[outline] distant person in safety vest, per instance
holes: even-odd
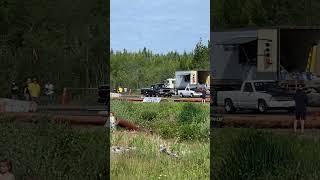
[[[308,100],[306,93],[303,90],[301,86],[299,86],[294,97],[295,102],[296,118],[294,122],[294,132],[296,132],[297,126],[297,121],[300,121],[301,125],[301,133],[304,133],[304,123],[306,119],[307,110],[307,106]]]
[[[40,92],[41,90],[40,85],[38,83],[36,78],[35,77],[32,81],[32,82],[29,87],[29,91],[31,96],[32,101],[37,102],[35,103],[39,103]]]

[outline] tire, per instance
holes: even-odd
[[[231,113],[235,112],[235,108],[231,99],[226,99],[225,102],[225,112],[227,113]]]
[[[266,102],[263,100],[259,100],[258,103],[258,111],[261,113],[263,113],[267,112],[268,108]]]
[[[185,96],[181,93],[180,92],[180,97],[184,98],[183,97]]]
[[[194,97],[193,93],[191,93],[190,96],[192,99]]]

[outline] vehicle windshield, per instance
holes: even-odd
[[[256,91],[280,91],[283,89],[276,83],[278,82],[255,82],[254,84]]]

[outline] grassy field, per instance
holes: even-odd
[[[311,180],[320,178],[320,135],[318,130],[307,130],[304,135],[294,134],[293,135],[292,130],[271,130],[243,129],[225,128],[223,129],[216,129],[212,130],[212,135],[211,139],[212,147],[211,158],[213,158],[213,174],[216,179],[243,179],[247,180],[260,179],[270,180],[274,179],[289,180],[298,180],[302,179]]]
[[[0,116],[0,159],[7,158],[11,160],[13,165],[13,172],[18,180],[28,177],[36,177],[42,180],[58,180],[99,179],[103,180],[107,179],[106,168],[108,158],[107,135],[104,128],[82,128],[72,127],[66,124],[50,123],[46,117],[39,118],[40,123],[36,124],[28,123],[16,122],[8,117]]]
[[[180,140],[207,139],[209,138],[210,122],[210,109],[209,104],[187,103],[164,102],[162,103],[146,103],[130,102],[113,100],[110,105],[111,111],[116,112],[116,117],[128,120],[146,128],[151,129],[158,134],[163,138],[179,138]]]
[[[190,141],[184,142],[178,142],[174,139],[169,139],[165,140],[156,135],[147,135],[143,133],[133,133],[122,131],[112,133],[111,144],[126,147],[136,147],[136,149],[126,153],[120,154],[111,154],[111,179],[119,180],[134,179],[146,179],[150,180],[155,179],[174,179],[178,180],[189,179],[187,180],[209,179],[209,168],[210,164],[209,155],[209,142]],[[175,152],[177,152],[181,158],[180,160],[159,152],[160,144],[164,144]]]
[[[157,103],[136,103],[121,101],[111,101],[111,111],[115,112],[117,117],[131,121],[139,125],[152,130],[154,135],[139,133],[134,134],[129,132],[121,131],[116,131],[112,133],[111,144],[115,146],[133,146],[137,149],[123,154],[111,154],[111,179],[180,179],[209,179],[210,166],[209,129],[210,118],[209,117],[210,112],[208,104],[180,103],[169,102]],[[179,154],[183,158],[177,159],[159,152],[160,144],[164,144],[171,150]]]

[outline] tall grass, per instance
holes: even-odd
[[[137,103],[122,101],[111,101],[110,107],[111,111],[115,112],[117,117],[125,119],[131,121],[147,128],[150,128],[164,138],[178,138],[182,140],[203,139],[207,139],[209,136],[210,110],[209,105],[198,104],[192,103],[176,103],[172,102],[152,103]]]
[[[36,124],[17,122],[2,116],[0,118],[0,159],[5,158],[12,160],[13,166],[13,172],[17,179],[22,179],[26,177],[37,177],[43,180],[55,180],[102,179],[107,179],[106,170],[106,166],[108,162],[108,158],[107,135],[104,129],[99,128],[94,130],[74,128],[67,124],[61,124],[50,122],[44,117],[37,119],[41,122]]]
[[[305,179],[319,179],[320,175],[320,149],[319,138],[290,135],[291,134],[279,135],[261,130],[247,129],[227,129],[213,130],[211,141],[212,149],[211,153],[213,173],[214,179],[269,179],[282,179],[286,180]]]
[[[209,168],[210,164],[209,155],[209,143],[197,142],[199,141],[177,142],[174,140],[164,140],[156,135],[152,136],[141,133],[137,133],[133,134],[128,132],[123,132],[120,131],[112,133],[111,143],[114,145],[123,146],[128,147],[126,146],[136,147],[136,150],[122,154],[111,154],[111,179],[117,179],[121,180],[130,179],[135,180],[146,179],[150,180],[157,179],[189,179],[187,180],[209,179]],[[182,159],[175,159],[165,154],[161,154],[159,151],[160,144],[165,144],[180,155]]]

